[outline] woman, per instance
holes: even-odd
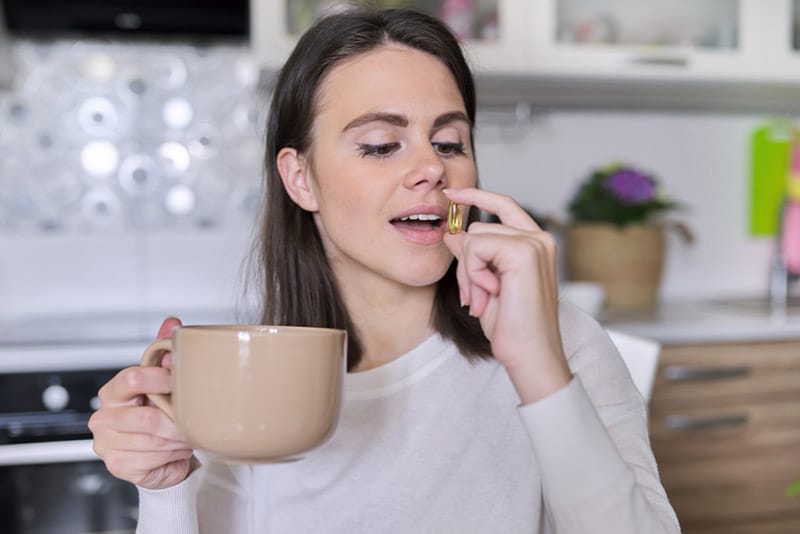
[[[435,19],[406,10],[359,10],[324,18],[303,36],[281,72],[271,103],[266,152],[267,196],[261,253],[265,291],[263,323],[296,324],[346,328],[351,336],[345,399],[340,425],[330,442],[295,463],[261,466],[230,466],[197,459],[166,415],[141,401],[143,393],[169,393],[169,359],[163,368],[127,368],[100,390],[102,406],[91,419],[95,448],[113,474],[140,486],[140,533],[470,532],[645,533],[679,532],[677,522],[660,483],[648,441],[645,406],[607,336],[597,324],[557,298],[555,242],[512,199],[478,189],[472,134],[476,100],[470,72],[452,35]],[[448,235],[444,221],[449,200],[497,214],[500,224],[473,222],[465,232]],[[158,335],[165,338],[179,321],[168,318]]]

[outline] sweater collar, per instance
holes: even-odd
[[[440,366],[450,354],[454,352],[455,345],[442,337],[437,332],[429,337],[410,351],[383,365],[369,370],[355,373],[347,373],[345,377],[345,400],[362,400],[380,397],[389,395],[423,378]]]

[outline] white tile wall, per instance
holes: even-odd
[[[690,225],[698,240],[690,247],[673,238],[669,244],[669,254],[662,295],[665,300],[765,293],[768,265],[773,246],[771,240],[747,236],[749,133],[764,117],[720,115],[590,112],[555,112],[537,115],[530,126],[502,129],[487,123],[478,130],[478,159],[483,187],[509,194],[539,213],[561,217],[574,188],[591,168],[614,160],[625,161],[656,173],[675,198],[687,204],[687,210],[674,216]],[[250,248],[250,228],[243,220],[210,230],[177,227],[131,231],[44,233],[7,231],[0,233],[0,319],[45,313],[156,310],[179,314],[184,310],[235,307],[242,293],[242,264]],[[229,156],[234,164],[241,154]]]
[[[672,300],[760,294],[766,292],[768,269],[773,247],[772,239],[754,238],[748,235],[749,185],[749,135],[765,117],[708,114],[583,112],[560,112],[537,115],[530,128],[505,135],[490,127],[479,133],[478,152],[480,175],[484,187],[512,195],[538,212],[564,218],[566,206],[578,183],[591,168],[616,160],[637,165],[658,175],[673,198],[687,204],[687,209],[672,216],[689,224],[697,238],[695,244],[687,247],[674,236],[670,244],[661,297]]]

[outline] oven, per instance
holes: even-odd
[[[87,422],[98,405],[97,390],[122,368],[138,363],[145,348],[152,340],[166,312],[143,314],[94,314],[90,316],[41,316],[29,320],[0,321],[0,534],[125,534],[134,532],[137,518],[138,496],[135,486],[111,476],[94,453]],[[180,314],[186,324],[232,322],[236,315],[230,310],[193,311]]]
[[[7,534],[114,534],[133,533],[135,529],[138,500],[135,486],[111,476],[94,453],[87,421],[98,405],[97,393],[100,387],[122,368],[136,362],[147,342],[134,326],[119,338],[120,329],[113,336],[74,334],[80,330],[66,325],[53,329],[51,319],[35,323],[0,324],[0,532]]]

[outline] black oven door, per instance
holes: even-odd
[[[12,465],[0,466],[0,532],[7,534],[115,534],[134,533],[136,525],[138,498],[136,488],[132,485],[115,478],[108,473],[102,462],[95,460],[24,465]]]

